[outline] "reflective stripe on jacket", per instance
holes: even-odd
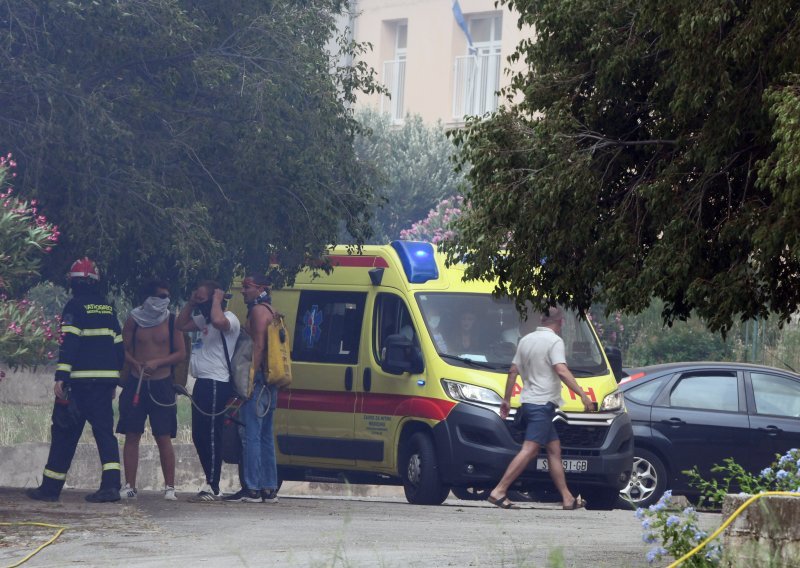
[[[124,361],[124,352],[121,330],[115,309],[101,295],[87,295],[73,297],[63,309],[61,331],[63,335],[55,376],[56,380],[71,381],[74,385],[86,382],[117,383],[120,375],[120,370]]]

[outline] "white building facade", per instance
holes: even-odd
[[[379,74],[379,80],[390,90],[391,98],[377,95],[361,98],[357,105],[377,108],[390,114],[399,124],[407,114],[420,114],[426,122],[442,121],[447,127],[461,126],[466,115],[482,115],[498,107],[497,91],[509,83],[507,59],[521,40],[531,37],[534,32],[529,28],[521,32],[517,27],[517,15],[506,9],[495,8],[493,0],[357,0],[352,3],[351,33],[356,41],[372,43],[373,50],[362,57]]]

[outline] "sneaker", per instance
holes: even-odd
[[[125,483],[127,484],[120,490],[119,494],[121,499],[126,499],[130,500],[137,499],[138,492],[136,488],[131,488],[130,484]]]
[[[60,497],[45,493],[39,486],[35,488],[30,488],[25,490],[25,494],[30,498],[36,500],[46,502],[58,502],[59,498]]]
[[[176,501],[178,500],[176,494],[174,486],[166,486],[164,490],[164,499],[167,500],[172,501]]]
[[[108,488],[106,489],[100,489],[94,493],[85,496],[85,500],[92,503],[99,503],[120,501],[120,491],[118,490]]]
[[[278,495],[276,489],[272,489],[268,490],[261,490],[260,494],[262,498],[262,502],[267,503],[274,503],[278,502]]]
[[[216,501],[222,499],[222,492],[218,490],[215,492],[209,483],[205,483],[197,494],[193,500],[200,501]]]
[[[237,492],[235,494],[223,497],[222,501],[231,502],[262,502],[262,498],[259,491],[242,488]]]

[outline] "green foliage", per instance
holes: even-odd
[[[42,255],[49,253],[58,240],[59,232],[39,211],[36,201],[30,202],[14,196],[9,180],[15,176],[13,170],[16,165],[9,155],[0,157],[0,363],[14,368],[34,366],[52,359],[60,341],[59,323],[58,318],[46,314],[40,305],[27,299],[16,300],[12,295],[38,273]],[[5,376],[0,370],[0,381]]]
[[[460,192],[464,175],[455,171],[452,159],[456,149],[448,139],[441,124],[427,126],[419,115],[408,115],[401,126],[394,125],[389,115],[368,109],[359,112],[356,117],[365,128],[366,132],[356,138],[356,151],[359,159],[371,166],[376,195],[380,200],[374,215],[372,243],[384,243],[400,238],[400,232],[421,219],[443,198]]]
[[[41,263],[41,258],[44,253],[49,253],[58,240],[59,233],[58,228],[49,222],[38,210],[38,204],[35,200],[31,202],[14,196],[14,191],[10,184],[11,179],[17,174],[13,171],[16,165],[10,153],[6,156],[0,156],[0,292],[12,292],[38,273]]]
[[[647,553],[646,560],[651,564],[668,555],[677,559],[692,550],[709,535],[699,527],[699,518],[694,508],[689,507],[681,511],[677,509],[672,499],[671,491],[666,491],[659,501],[646,509],[638,508],[635,515],[642,522],[643,534],[643,541],[649,545],[660,541],[660,545],[653,548]],[[719,566],[722,548],[720,544],[714,541],[705,548],[683,562],[681,566],[701,568]]]
[[[717,464],[712,467],[711,471],[719,475],[720,479],[714,478],[707,480],[700,473],[696,466],[683,472],[688,477],[690,485],[701,490],[701,496],[698,504],[717,509],[721,508],[725,496],[735,490],[750,494],[756,494],[767,490],[763,479],[747,471],[731,458],[725,458],[723,465]]]
[[[730,346],[720,335],[708,331],[702,323],[697,321],[677,322],[670,328],[666,328],[642,330],[630,346],[627,352],[625,361],[627,366],[640,366],[679,361],[725,361],[734,359],[734,354]]]
[[[690,485],[700,490],[702,496],[701,502],[716,508],[721,507],[724,497],[735,489],[745,494],[752,495],[768,491],[781,491],[796,492],[800,491],[800,450],[794,447],[783,455],[777,454],[775,461],[756,475],[746,470],[731,458],[725,459],[723,464],[716,464],[710,471],[721,474],[722,481],[718,483],[717,479],[705,480],[696,468],[682,472],[688,476]]]
[[[272,253],[276,253],[289,279],[309,255],[317,256],[343,233],[355,243],[368,237],[372,191],[352,147],[359,127],[348,107],[358,92],[378,90],[372,70],[356,59],[353,65],[339,65],[340,58],[357,57],[367,48],[340,38],[338,55],[325,51],[335,33],[335,18],[345,6],[342,0],[296,2],[289,0],[144,0],[133,2],[54,2],[47,0],[18,0],[0,4],[0,76],[0,137],[20,158],[19,190],[38,196],[66,236],[45,267],[45,276],[57,282],[71,261],[87,253],[98,261],[112,287],[133,292],[139,282],[156,276],[166,278],[179,288],[199,277],[229,278],[236,264],[244,264],[248,270],[266,270]]]
[[[500,2],[520,13],[519,23],[536,27],[536,38],[522,41],[510,59],[520,65],[505,93],[507,104],[487,120],[473,119],[455,137],[471,188],[465,195],[471,211],[458,222],[460,238],[448,251],[452,260],[472,255],[467,277],[499,279],[497,291],[518,299],[545,298],[585,311],[594,303],[604,303],[610,312],[639,313],[654,297],[664,300],[662,318],[668,323],[698,314],[712,330],[728,331],[737,317],[748,319],[773,315],[786,322],[800,301],[800,209],[798,76],[800,72],[800,21],[791,0],[691,1],[585,0],[507,0]],[[507,253],[498,257],[497,250],[507,242]]]

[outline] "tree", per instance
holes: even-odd
[[[182,286],[198,275],[228,278],[238,262],[253,270],[265,270],[276,252],[289,278],[309,256],[318,256],[344,232],[353,243],[368,238],[372,193],[352,147],[359,128],[349,108],[359,91],[376,91],[373,72],[358,60],[346,66],[325,49],[335,32],[335,15],[344,8],[344,0],[296,2],[289,0],[148,0],[109,2],[53,2],[46,0],[14,0],[0,4],[0,75],[0,137],[14,152],[20,164],[19,189],[44,203],[64,233],[62,245],[45,265],[45,276],[61,275],[74,257],[87,254],[98,259],[112,285],[131,291],[139,281],[160,275]],[[341,40],[340,50],[356,57],[367,47]]]
[[[374,214],[372,243],[384,243],[400,238],[401,231],[421,219],[443,198],[460,192],[464,175],[454,171],[453,159],[455,148],[440,123],[432,126],[426,125],[419,115],[408,115],[401,126],[394,126],[388,114],[368,109],[358,112],[357,119],[365,126],[366,132],[356,138],[356,150],[359,157],[364,163],[371,165],[376,195],[380,201],[376,206]]]
[[[58,241],[59,230],[38,211],[37,203],[18,198],[9,182],[14,175],[13,169],[16,165],[10,154],[0,157],[0,363],[10,367],[24,367],[37,365],[53,358],[60,341],[59,324],[58,318],[46,315],[41,305],[27,299],[16,299],[15,294],[25,283],[38,274],[42,255],[49,253]],[[6,375],[0,368],[0,381]]]
[[[664,299],[663,319],[667,324],[696,312],[712,330],[728,331],[736,318],[768,317],[771,312],[786,322],[800,303],[800,86],[800,21],[796,16],[796,3],[786,0],[671,2],[620,0],[555,2],[542,0],[504,0],[504,4],[520,13],[519,24],[535,27],[536,37],[522,42],[510,59],[522,66],[504,92],[506,106],[486,120],[472,119],[456,137],[472,188],[465,195],[471,209],[458,224],[460,239],[448,247],[451,260],[470,254],[469,278],[498,278],[497,292],[523,300],[530,297],[560,302],[584,311],[599,301],[611,311],[639,312],[654,298]]]
[[[425,218],[413,223],[411,227],[400,232],[400,238],[404,240],[414,240],[425,241],[436,244],[455,239],[455,233],[452,228],[454,223],[461,216],[463,204],[463,196],[453,196],[443,199],[434,208],[430,210]]]

